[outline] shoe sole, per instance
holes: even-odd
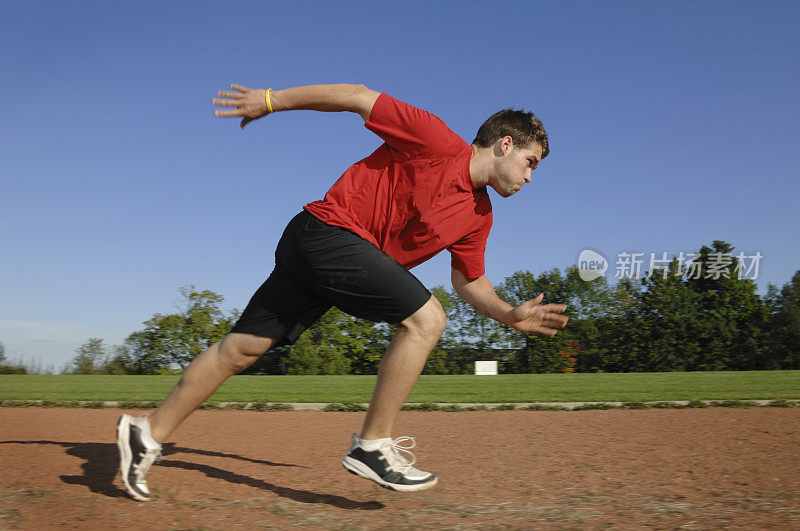
[[[421,491],[437,485],[438,479],[434,476],[432,480],[427,482],[409,485],[388,483],[381,478],[370,468],[359,460],[346,456],[342,460],[343,467],[349,472],[362,478],[373,481],[382,487],[391,490],[403,492]]]
[[[132,457],[128,443],[129,435],[129,424],[124,414],[119,420],[117,426],[117,444],[120,455],[120,474],[126,491],[134,500],[141,501],[150,501],[150,497],[143,497],[134,490],[129,483],[127,470],[128,471],[131,465]]]

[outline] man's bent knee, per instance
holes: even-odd
[[[425,337],[434,337],[438,339],[444,331],[446,324],[446,315],[439,301],[432,295],[427,303],[409,317],[400,323],[400,326],[409,330],[416,332]]]
[[[230,333],[220,342],[219,349],[220,354],[231,372],[237,373],[247,368],[277,343],[274,338],[238,333]]]
[[[241,333],[229,333],[221,342],[220,349],[229,350],[244,355],[259,357],[265,353],[277,342],[274,338]]]

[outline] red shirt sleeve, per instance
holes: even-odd
[[[485,274],[485,267],[484,256],[486,244],[492,223],[492,216],[490,211],[485,217],[482,226],[466,236],[449,247],[448,250],[451,254],[451,267],[460,271],[469,279],[474,279]]]
[[[392,148],[409,158],[449,157],[457,155],[463,151],[466,142],[435,115],[398,100],[382,92],[373,106],[369,119],[364,126],[379,136]]]

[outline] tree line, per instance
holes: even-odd
[[[502,373],[597,372],[800,369],[800,270],[780,289],[770,284],[764,297],[758,295],[755,281],[740,276],[741,264],[734,260],[721,266],[710,258],[722,255],[731,256],[734,247],[723,241],[716,241],[696,253],[694,275],[685,275],[677,258],[641,278],[623,278],[611,285],[603,276],[586,282],[576,266],[543,272],[517,271],[495,287],[499,295],[514,306],[545,292],[545,301],[568,304],[569,325],[552,338],[520,333],[480,315],[451,289],[437,287],[432,290],[448,315],[447,329],[425,365],[425,374],[472,374],[475,360],[496,360]],[[78,349],[68,372],[83,374],[161,374],[179,372],[199,353],[226,335],[240,313],[221,311],[222,295],[188,286],[180,289],[182,305],[175,314],[156,314],[118,346],[106,350],[101,339],[93,338]],[[375,374],[394,331],[389,325],[354,318],[333,307],[292,345],[276,347],[244,372],[251,374]]]

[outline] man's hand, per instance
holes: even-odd
[[[503,320],[511,327],[519,331],[529,333],[535,333],[547,336],[554,336],[557,332],[556,328],[563,328],[568,321],[568,317],[559,313],[566,311],[566,306],[562,304],[554,304],[540,305],[545,295],[541,294],[534,299],[526,301],[507,313],[507,318]]]
[[[566,306],[562,304],[539,305],[543,299],[543,293],[531,300],[525,301],[516,308],[499,298],[491,284],[483,275],[474,279],[467,279],[460,270],[453,269],[451,279],[456,292],[475,309],[482,314],[519,331],[529,333],[535,333],[547,336],[554,336],[557,332],[556,328],[564,328],[569,318],[557,312],[566,311]]]
[[[244,128],[247,123],[267,115],[268,114],[265,96],[266,91],[262,89],[251,89],[240,85],[232,84],[230,88],[237,92],[225,91],[218,91],[219,98],[214,98],[211,102],[215,105],[226,107],[235,107],[235,110],[215,110],[215,115],[219,117],[242,117],[239,127]]]

